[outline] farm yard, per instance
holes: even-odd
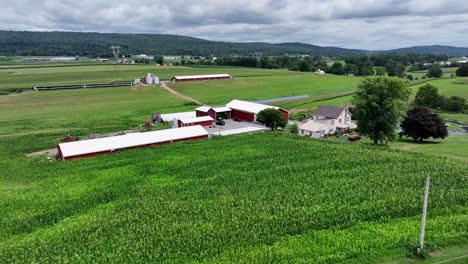
[[[50,161],[45,156],[25,157],[27,153],[55,147],[58,138],[69,134],[79,136],[135,129],[155,112],[168,113],[190,111],[195,107],[182,99],[156,86],[22,93],[0,96],[0,188],[2,195],[0,199],[0,263],[40,262],[99,262],[167,262],[184,263],[193,261],[206,263],[233,262],[306,262],[311,259],[318,263],[394,263],[413,253],[418,243],[424,179],[428,173],[432,176],[426,242],[429,249],[465,248],[468,243],[467,135],[451,135],[441,143],[420,145],[402,141],[383,147],[372,147],[365,143],[347,144],[302,138],[283,132],[274,132],[239,135],[122,152],[117,154],[67,162]],[[1,90],[29,89],[36,84],[47,85],[131,80],[152,71],[166,81],[176,75],[227,73],[236,77],[232,80],[168,84],[179,92],[211,105],[223,105],[234,98],[252,101],[298,95],[310,95],[310,98],[276,103],[281,107],[295,112],[312,111],[321,104],[342,105],[349,103],[360,78],[352,77],[233,67],[207,68],[99,65],[88,66],[0,69]],[[429,81],[439,87],[441,94],[467,97],[465,78],[455,78]],[[446,113],[461,120],[467,115]]]

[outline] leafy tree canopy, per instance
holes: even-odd
[[[354,116],[358,123],[358,130],[361,134],[366,135],[376,144],[395,140],[395,134],[399,124],[407,109],[407,103],[411,92],[408,86],[408,81],[400,78],[379,76],[380,77],[366,77],[358,87],[358,90],[353,99],[353,107]]]
[[[437,64],[433,64],[429,69],[427,75],[428,77],[433,78],[438,78],[442,77],[443,73],[443,72],[439,65]]]
[[[415,97],[415,105],[421,107],[425,107],[436,108],[441,106],[442,102],[442,97],[439,95],[437,87],[430,84],[426,84],[426,85],[420,87]]]
[[[260,111],[257,115],[257,121],[263,124],[268,127],[272,130],[277,130],[278,127],[284,128],[287,124],[287,121],[280,111],[272,108],[271,108]]]
[[[437,138],[441,138],[443,139],[448,136],[447,127],[442,119],[436,114],[431,112],[428,108],[422,107],[417,107],[408,111],[407,115],[401,125],[401,129],[403,130],[403,134],[416,140],[422,141],[431,137],[435,139]]]
[[[468,77],[468,63],[464,63],[457,69],[456,74],[457,76],[466,77]]]

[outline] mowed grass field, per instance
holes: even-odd
[[[149,73],[154,73],[163,80],[169,80],[172,76],[179,75],[187,75],[208,74],[227,73],[237,77],[269,75],[292,74],[296,73],[284,70],[278,70],[256,69],[236,67],[159,67],[155,65],[114,65],[104,64],[102,65],[88,65],[80,66],[76,65],[56,67],[56,65],[13,66],[6,66],[0,67],[0,90],[30,89],[35,86],[81,84],[116,82],[126,81],[130,82]]]
[[[312,73],[300,73],[289,75],[262,76],[243,78],[242,77],[231,80],[182,83],[169,83],[171,87],[182,93],[197,99],[204,103],[214,105],[220,105],[228,102],[233,99],[249,100],[252,101],[292,96],[307,95],[317,98],[339,96],[352,93],[360,82],[360,78],[354,77],[330,75],[319,75]]]

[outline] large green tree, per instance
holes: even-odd
[[[353,107],[354,116],[358,124],[358,130],[360,134],[368,136],[375,144],[393,141],[401,119],[405,114],[407,109],[409,96],[411,92],[408,86],[408,81],[400,78],[378,76],[380,77],[370,77],[363,79],[362,83],[358,86],[358,90],[354,96],[353,101],[354,109]]]
[[[423,107],[436,108],[441,106],[442,104],[443,99],[439,94],[438,89],[437,87],[430,84],[426,84],[426,85],[420,87],[417,93],[416,94],[414,102],[416,106]]]
[[[430,78],[438,78],[442,77],[443,73],[443,72],[439,65],[437,64],[433,64],[429,69],[427,75]]]
[[[448,136],[448,132],[447,127],[442,119],[436,114],[431,112],[428,108],[422,107],[417,107],[408,111],[406,118],[402,121],[401,127],[403,134],[416,140],[423,141],[423,140],[431,137],[435,139],[437,138],[441,138],[443,139]]]
[[[271,108],[260,111],[257,115],[257,121],[263,124],[268,127],[272,130],[277,130],[278,127],[284,128],[287,124],[287,121],[280,111],[272,108]]]
[[[462,63],[458,69],[457,68],[456,74],[457,76],[466,77],[468,76],[468,63],[463,63],[463,65]]]

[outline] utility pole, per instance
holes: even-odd
[[[423,210],[421,227],[420,240],[420,247],[418,248],[418,252],[422,252],[424,248],[424,241],[425,233],[426,219],[427,213],[428,199],[430,183],[430,176],[427,176],[425,186],[424,201]]]

